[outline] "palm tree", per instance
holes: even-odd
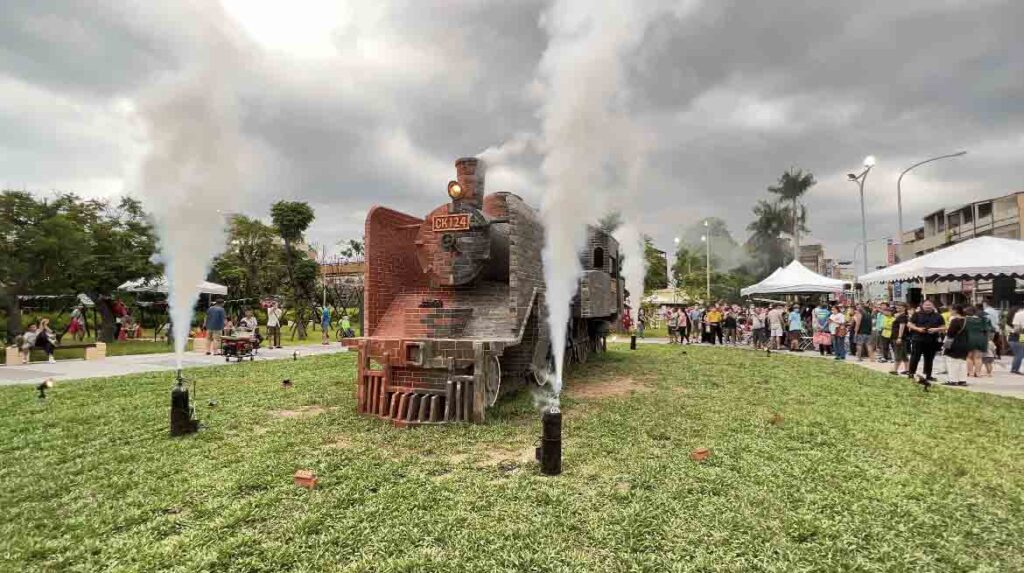
[[[785,241],[780,237],[785,231],[789,221],[788,210],[775,201],[759,200],[752,209],[755,218],[746,228],[751,234],[746,244],[747,251],[758,261],[760,274],[766,275],[785,262]]]
[[[798,205],[800,197],[806,193],[816,182],[812,173],[795,168],[791,168],[781,175],[776,186],[768,186],[768,191],[778,195],[780,202],[790,202],[791,206],[788,210],[790,227],[794,242],[794,259],[799,259],[799,234],[801,230],[808,231],[806,224],[806,211],[803,207]]]

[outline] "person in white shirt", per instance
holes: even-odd
[[[1024,331],[1024,307],[1011,314],[1010,325],[1009,344],[1013,353],[1013,358],[1010,372],[1019,375],[1023,375],[1020,371],[1021,366],[1024,361],[1024,344],[1021,340],[1021,336]]]
[[[252,309],[247,309],[243,318],[240,320],[239,327],[244,330],[251,332],[255,332],[258,327],[258,322],[253,313]]]
[[[283,315],[283,311],[278,305],[277,301],[272,301],[267,311],[268,318],[267,323],[268,335],[270,343],[268,348],[281,348],[281,320]]]
[[[828,319],[828,330],[832,338],[832,349],[835,360],[845,360],[847,354],[846,345],[847,329],[846,322],[846,318],[840,307],[837,305],[832,307],[832,311]]]
[[[996,332],[1000,332],[1000,314],[999,310],[991,306],[990,301],[986,300],[983,304],[983,309],[986,316],[987,317],[991,327],[989,336],[989,340],[992,340]]]

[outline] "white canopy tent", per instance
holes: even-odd
[[[1024,276],[1024,241],[985,236],[972,239],[860,276],[859,282],[867,284],[912,281],[930,281],[980,279],[988,279],[1000,276],[1019,278]]]
[[[656,305],[683,305],[688,303],[691,299],[686,292],[681,289],[667,288],[653,291],[650,295],[643,300],[644,303]]]
[[[743,288],[740,292],[742,296],[774,294],[833,293],[837,294],[841,293],[847,283],[843,280],[830,278],[816,273],[807,268],[798,261],[795,260],[785,267],[781,267],[759,283]]]
[[[148,281],[140,279],[126,282],[119,286],[118,290],[130,292],[144,292],[167,293],[168,289],[166,277],[161,277]],[[203,281],[197,286],[200,294],[217,295],[227,295],[228,290],[226,286],[206,281]]]

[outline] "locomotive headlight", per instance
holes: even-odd
[[[458,182],[454,181],[450,181],[448,185],[448,195],[454,200],[460,199],[463,194],[463,190],[461,186]]]

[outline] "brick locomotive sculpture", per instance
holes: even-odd
[[[391,420],[397,425],[484,421],[485,411],[502,394],[542,381],[552,362],[541,254],[545,234],[536,211],[515,194],[502,192],[484,196],[485,164],[474,157],[456,160],[457,179],[447,184],[451,202],[438,207],[423,219],[382,207],[372,207],[367,217],[365,235],[366,253],[365,336],[353,341],[359,352],[357,394],[359,411]],[[624,287],[619,273],[618,243],[608,234],[596,228],[588,228],[588,248],[580,255],[583,268],[578,295],[573,302],[565,360],[585,361],[591,352],[602,351],[609,326],[621,313]]]

